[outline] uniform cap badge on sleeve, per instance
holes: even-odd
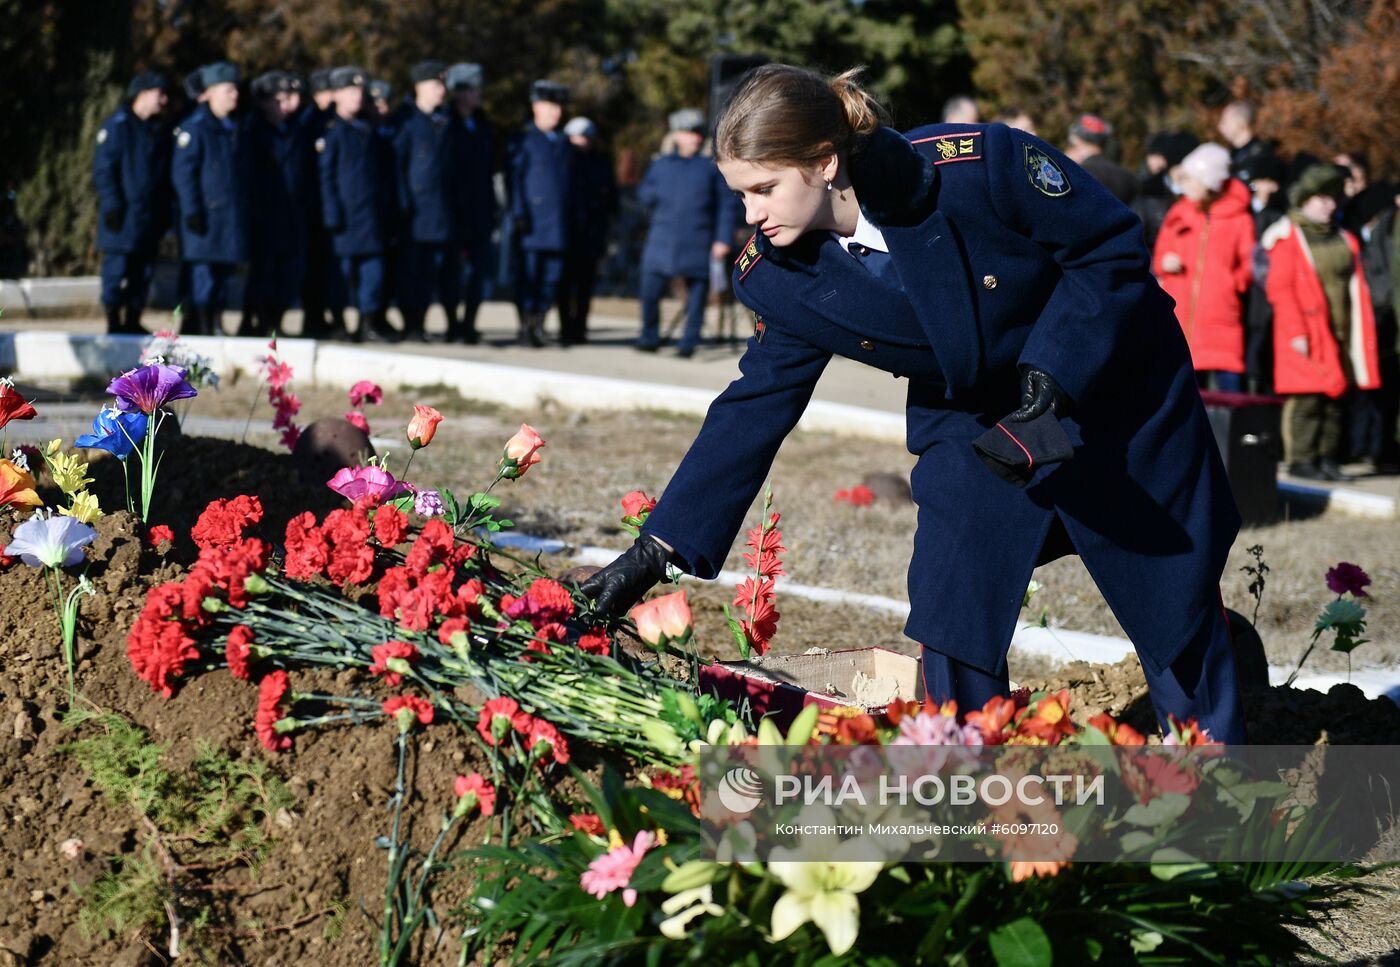
[[[762,342],[766,328],[765,323],[761,315],[754,314],[754,336],[757,342]]]
[[[180,130],[177,136],[177,143],[178,147],[183,148],[187,147],[191,142],[191,134],[187,131]]]
[[[1044,152],[1030,145],[1024,147],[1025,157],[1025,169],[1030,183],[1040,192],[1050,197],[1058,197],[1069,193],[1071,186],[1063,170]]]

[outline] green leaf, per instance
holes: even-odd
[[[806,704],[793,721],[787,733],[786,744],[790,746],[801,746],[806,745],[816,725],[820,712],[820,707],[815,703]]]
[[[1157,842],[1157,837],[1145,830],[1132,830],[1120,838],[1120,848],[1124,853],[1133,854],[1151,847]]]
[[[1189,807],[1191,802],[1190,796],[1179,793],[1166,793],[1146,804],[1135,804],[1124,813],[1123,821],[1134,825],[1155,827],[1174,821],[1182,816]]]
[[[472,509],[484,513],[488,513],[501,505],[501,499],[492,495],[483,492],[479,492],[471,495],[469,499],[469,504]]]
[[[998,967],[1051,967],[1053,954],[1050,940],[1038,923],[1029,917],[1023,917],[997,928],[988,935],[989,946]]]
[[[1136,953],[1149,953],[1155,950],[1165,941],[1161,933],[1154,931],[1137,930],[1133,932],[1131,943],[1132,950]]]

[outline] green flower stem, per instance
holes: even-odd
[[[266,386],[266,377],[264,376],[253,398],[240,442],[246,444],[246,440],[252,419],[262,394],[263,387]]]
[[[380,964],[385,967],[391,963],[393,928],[395,920],[397,887],[402,874],[399,837],[403,805],[406,798],[405,775],[407,732],[401,729],[397,733],[397,769],[393,800],[393,815],[388,855],[389,873],[384,902],[383,917],[380,934]]]
[[[1284,684],[1285,687],[1291,686],[1300,673],[1307,659],[1310,655],[1319,640],[1321,635],[1325,628],[1318,628],[1314,633],[1308,646],[1300,658],[1296,667],[1286,680]]]
[[[45,582],[59,627],[61,641],[64,645],[63,650],[68,671],[69,683],[70,705],[75,695],[75,682],[73,657],[64,634],[64,616],[61,571],[56,567],[51,566],[44,569]]]

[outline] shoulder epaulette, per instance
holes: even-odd
[[[752,269],[762,258],[762,254],[758,249],[756,242],[757,231],[755,232],[741,250],[735,262],[739,272],[739,281],[743,280]]]

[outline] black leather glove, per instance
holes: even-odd
[[[205,235],[208,231],[208,220],[207,213],[201,211],[192,213],[187,215],[184,220],[186,228],[192,233],[198,235]]]
[[[114,209],[107,212],[103,215],[104,224],[107,229],[113,231],[119,231],[124,221],[124,209]]]
[[[643,534],[619,557],[584,581],[579,587],[581,593],[596,600],[598,614],[608,616],[617,616],[633,607],[650,588],[665,579],[669,555],[666,549],[652,537]]]
[[[1005,417],[1004,422],[1024,423],[1032,421],[1048,412],[1056,416],[1064,416],[1068,407],[1068,399],[1055,380],[1047,373],[1032,367],[1023,367],[1021,375],[1021,407]]]

